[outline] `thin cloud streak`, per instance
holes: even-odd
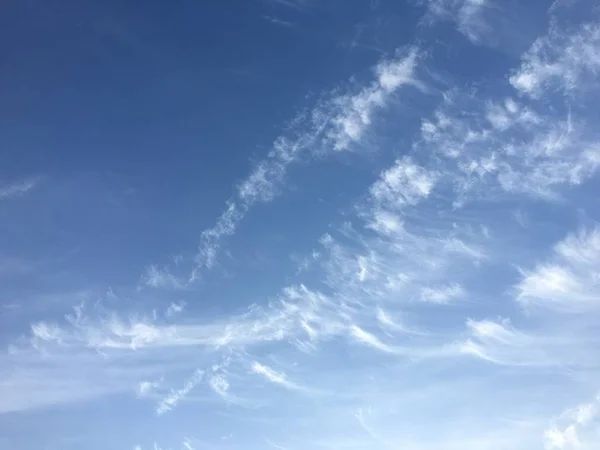
[[[24,195],[36,187],[39,181],[38,179],[28,179],[17,182],[0,186],[0,200],[13,198],[22,196]]]
[[[233,234],[241,220],[254,204],[272,201],[280,192],[289,166],[312,155],[330,154],[332,150],[337,151],[348,150],[362,138],[374,119],[375,112],[382,108],[397,90],[406,85],[416,87],[420,86],[415,74],[420,54],[416,48],[410,48],[406,51],[399,52],[397,57],[381,61],[374,69],[376,79],[358,92],[339,95],[318,105],[304,117],[299,117],[289,136],[282,136],[276,139],[267,158],[259,162],[251,174],[239,184],[235,196],[229,200],[227,207],[214,226],[202,233],[202,241],[196,257],[196,266],[190,278],[190,283],[196,279],[200,270],[213,267],[223,238]]]

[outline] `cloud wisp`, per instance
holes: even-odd
[[[36,187],[39,181],[38,179],[32,178],[8,184],[0,185],[0,200],[8,199],[22,196],[24,195]]]
[[[371,125],[378,111],[384,108],[391,98],[404,86],[421,87],[417,72],[420,56],[418,48],[399,50],[396,56],[379,62],[373,70],[374,80],[355,91],[337,93],[327,96],[311,110],[303,113],[293,121],[289,131],[275,140],[266,158],[259,162],[248,176],[237,185],[234,195],[228,201],[225,209],[213,227],[202,231],[201,242],[195,257],[195,266],[189,278],[184,284],[194,282],[203,269],[209,269],[214,266],[223,239],[234,234],[241,220],[255,204],[270,202],[280,194],[290,166],[298,162],[342,151],[352,150],[358,145]],[[179,283],[167,272],[151,267],[141,281],[149,286],[168,286],[177,287]]]

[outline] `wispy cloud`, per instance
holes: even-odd
[[[157,288],[184,289],[185,285],[165,267],[162,268],[155,265],[149,265],[146,269],[141,278],[141,283],[148,287]]]
[[[186,382],[182,388],[173,391],[159,402],[156,408],[156,414],[161,415],[172,410],[180,401],[184,399],[187,394],[203,380],[204,374],[204,370],[197,369],[191,377]]]
[[[596,446],[598,442],[597,432],[598,420],[598,415],[600,403],[600,396],[596,396],[591,402],[581,404],[576,407],[564,411],[544,433],[545,448],[548,450],[580,450],[578,449],[590,450]]]
[[[230,385],[225,375],[223,374],[215,374],[210,377],[209,382],[209,386],[214,392],[225,400],[229,399],[229,391]]]
[[[471,41],[475,43],[479,43],[485,35],[489,28],[483,17],[483,12],[493,4],[490,0],[418,0],[418,3],[425,5],[427,8],[426,20],[434,23],[438,21],[451,21],[456,23],[457,30],[464,35]]]
[[[295,121],[287,135],[283,135],[276,139],[271,150],[265,159],[259,162],[249,176],[238,184],[236,194],[228,203],[227,207],[214,226],[202,233],[202,241],[196,258],[197,266],[192,275],[192,281],[197,275],[199,269],[212,267],[215,262],[222,238],[232,235],[247,212],[255,203],[271,201],[280,193],[289,165],[315,154],[320,155],[343,150],[348,150],[361,140],[374,119],[376,111],[384,107],[392,96],[403,86],[420,86],[416,73],[420,53],[415,47],[407,50],[399,51],[396,57],[381,61],[374,69],[376,79],[356,92],[336,94],[331,98],[324,100],[308,112],[301,114]]]
[[[600,306],[600,296],[599,292],[600,280],[598,271],[600,266],[600,226],[589,230],[583,229],[576,233],[569,235],[555,246],[553,258],[550,262],[539,265],[532,271],[523,271],[523,277],[516,287],[518,292],[518,301],[526,307],[541,307],[555,309],[564,312],[585,312]]]
[[[549,90],[560,90],[568,94],[573,94],[582,89],[597,85],[596,75],[600,67],[600,26],[596,23],[589,23],[581,26],[572,33],[566,33],[556,27],[552,27],[548,35],[537,39],[522,59],[522,63],[518,70],[510,76],[510,83],[520,92],[534,97],[539,97]]]
[[[0,185],[0,200],[12,198],[21,196],[27,193],[37,186],[39,180],[37,178],[33,178],[9,184]]]
[[[296,390],[303,390],[303,388],[295,383],[289,380],[285,374],[277,372],[271,368],[256,361],[252,363],[252,372],[261,376],[271,383],[279,385],[287,389]]]
[[[312,0],[263,0],[264,2],[273,6],[280,6],[290,8],[297,10],[304,10],[311,6]]]
[[[428,151],[443,158],[442,168],[453,173],[453,183],[458,196],[454,205],[461,206],[471,198],[497,198],[505,193],[517,194],[524,193],[533,196],[556,200],[560,198],[560,190],[569,186],[582,184],[597,172],[600,162],[600,150],[595,134],[587,127],[584,119],[575,115],[560,101],[551,110],[535,102],[519,102],[511,98],[484,101],[474,96],[451,91],[445,97],[444,103],[435,113],[433,118],[422,121],[423,142],[416,144],[421,151]],[[471,113],[467,115],[461,112],[470,107]]]
[[[270,23],[278,26],[289,27],[294,27],[293,23],[290,22],[279,18],[274,16],[266,15],[262,15],[263,19],[264,19]]]
[[[153,391],[160,387],[161,383],[162,382],[150,381],[143,381],[139,383],[137,388],[137,392],[139,396],[145,396],[149,394]]]
[[[182,312],[184,309],[186,305],[186,303],[182,301],[183,302],[175,303],[171,303],[167,309],[166,308],[165,315],[167,317],[171,317]]]
[[[422,301],[437,304],[446,304],[465,295],[464,289],[458,284],[450,284],[452,285],[437,287],[425,287],[421,289],[419,299]]]
[[[380,175],[380,179],[371,186],[370,192],[376,203],[392,209],[399,208],[405,205],[413,205],[430,194],[436,181],[437,175],[435,172],[429,172],[413,163],[409,157],[396,161],[393,167],[385,171]]]

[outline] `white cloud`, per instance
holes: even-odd
[[[270,382],[284,387],[288,389],[295,390],[301,389],[301,387],[288,379],[284,373],[279,373],[267,366],[262,364],[255,361],[252,365],[252,372],[256,374],[260,375],[266,379]]]
[[[381,61],[375,68],[376,79],[356,93],[336,94],[332,99],[321,102],[309,112],[301,115],[294,121],[287,135],[281,136],[274,141],[273,146],[266,158],[259,162],[249,176],[239,183],[236,190],[236,196],[229,200],[227,207],[213,227],[204,231],[196,258],[196,266],[189,281],[195,280],[201,268],[210,268],[214,265],[222,238],[232,235],[251,206],[259,202],[269,202],[275,198],[281,189],[289,166],[303,158],[309,158],[314,154],[320,155],[331,153],[331,149],[344,150],[361,140],[374,119],[375,112],[384,105],[398,89],[404,85],[421,86],[415,76],[419,55],[416,48],[411,48],[396,57]]]
[[[577,436],[576,430],[573,426],[569,426],[562,431],[555,428],[547,429],[544,434],[545,442],[545,448],[549,450],[557,449],[560,450],[576,449],[580,448],[580,443]]]
[[[169,272],[167,268],[161,268],[155,265],[151,265],[146,268],[144,275],[142,275],[141,282],[148,287],[159,288],[184,289],[185,285],[175,276]]]
[[[488,26],[483,18],[483,14],[486,8],[490,7],[491,3],[489,0],[418,0],[418,3],[426,5],[427,9],[426,20],[434,23],[438,21],[451,21],[455,23],[457,30],[468,38],[472,42],[479,43],[489,30]]]
[[[532,271],[523,271],[523,278],[516,286],[518,293],[518,302],[527,307],[535,306],[555,309],[565,312],[584,312],[600,305],[600,227],[596,227],[590,230],[583,229],[576,233],[569,235],[555,246],[553,256],[550,262],[539,265]]]
[[[27,193],[35,187],[38,183],[38,179],[29,179],[5,185],[0,187],[0,200],[5,199],[21,196]]]
[[[552,425],[544,431],[544,437],[545,449],[550,450],[591,450],[598,447],[597,446],[600,441],[600,436],[598,436],[598,417],[599,397],[597,396],[592,402],[581,404],[574,408],[567,410],[554,420]]]
[[[333,144],[334,150],[346,150],[354,143],[360,140],[371,123],[376,110],[383,107],[394,92],[404,85],[419,85],[415,78],[415,71],[419,55],[416,48],[410,48],[407,53],[395,59],[382,61],[376,68],[377,80],[357,93],[337,97],[333,102],[335,112],[331,118],[332,127],[327,133]]]
[[[404,158],[396,161],[393,167],[383,172],[377,182],[372,185],[370,192],[374,200],[385,207],[392,208],[400,208],[406,205],[413,205],[429,195],[435,184],[438,175],[434,172],[430,172],[416,165],[408,158]]]
[[[453,173],[454,190],[459,195],[455,201],[455,207],[463,207],[467,201],[483,198],[490,199],[503,197],[506,193],[513,195],[524,194],[553,201],[561,198],[561,191],[571,186],[583,184],[595,174],[600,166],[600,145],[582,113],[575,114],[559,100],[550,108],[545,104],[525,99],[519,102],[511,98],[483,99],[470,93],[453,90],[446,95],[443,103],[430,119],[423,120],[421,130],[423,140],[416,145],[422,154],[432,154],[441,158],[430,162],[441,167],[444,173]]]
[[[142,381],[138,383],[137,392],[140,397],[145,396],[150,393],[154,390],[160,387],[161,383],[159,382],[146,381]]]
[[[461,351],[494,363],[504,365],[559,365],[561,360],[552,358],[547,349],[544,339],[519,331],[513,327],[508,319],[498,320],[486,320],[478,321],[469,319],[466,323],[470,337],[461,344]]]
[[[596,23],[591,23],[580,26],[574,33],[565,33],[554,26],[547,36],[537,39],[522,59],[521,67],[510,77],[510,82],[519,92],[539,98],[547,89],[561,89],[568,93],[584,89],[588,82],[593,81],[600,67],[600,26]]]
[[[186,440],[185,438],[182,444],[182,447],[186,450],[195,450],[195,447],[193,447],[191,442],[190,440],[186,438]]]
[[[270,5],[281,6],[286,7],[298,10],[303,10],[307,8],[310,4],[312,0],[263,0],[264,2],[272,4]]]
[[[452,285],[437,287],[423,287],[421,290],[419,299],[424,302],[439,304],[447,304],[465,295],[464,289],[458,284],[450,284]]]
[[[175,303],[171,303],[167,309],[166,308],[165,315],[167,317],[171,317],[180,313],[185,309],[186,303],[186,302],[181,301],[183,302]]]
[[[216,257],[220,247],[220,242],[223,237],[229,236],[234,233],[238,223],[244,216],[245,210],[241,209],[235,202],[229,201],[225,210],[218,219],[215,225],[211,228],[203,231],[201,237],[201,243],[195,258],[196,265],[190,277],[190,282],[195,281],[198,275],[198,271],[203,268],[212,268],[216,261]]]
[[[228,398],[229,388],[230,386],[224,374],[216,374],[210,377],[209,384],[210,388],[221,397],[226,400]]]
[[[396,350],[392,347],[384,343],[372,334],[367,332],[359,327],[354,325],[350,329],[350,336],[354,339],[360,343],[386,353],[395,353]]]
[[[163,398],[158,404],[156,408],[156,414],[161,415],[172,410],[180,401],[184,399],[187,394],[203,380],[204,376],[204,370],[197,369],[193,374],[186,382],[183,387],[177,390],[172,390],[169,395]]]

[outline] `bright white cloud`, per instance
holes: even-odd
[[[577,407],[567,410],[554,420],[552,425],[544,431],[545,450],[591,450],[596,447],[600,441],[600,436],[598,436],[598,413],[599,399],[597,396],[592,402],[578,405]]]
[[[600,226],[589,230],[584,229],[569,235],[555,246],[553,258],[550,262],[538,265],[533,271],[524,271],[522,280],[517,284],[518,298],[519,302],[526,307],[535,306],[556,309],[565,312],[584,312],[600,305]]]
[[[251,368],[253,373],[257,374],[263,377],[270,382],[284,387],[288,389],[297,390],[301,389],[301,387],[289,380],[288,381],[286,374],[277,372],[271,368],[255,361],[252,364]]]
[[[167,396],[160,400],[156,408],[156,414],[161,415],[172,410],[178,403],[184,399],[187,394],[203,380],[204,376],[204,370],[197,369],[193,374],[180,389],[171,391]]]
[[[394,58],[382,60],[375,68],[376,80],[354,93],[336,94],[333,98],[318,104],[312,111],[297,118],[288,136],[281,136],[274,141],[272,149],[264,160],[259,162],[249,176],[238,185],[236,198],[231,199],[214,227],[204,231],[202,235],[202,240],[196,259],[197,266],[192,274],[191,281],[195,279],[199,269],[213,267],[219,249],[221,239],[234,233],[238,224],[252,205],[259,202],[268,202],[274,199],[280,191],[289,166],[294,163],[313,154],[320,155],[330,153],[330,149],[339,150],[346,150],[361,140],[374,119],[376,111],[382,108],[398,89],[405,85],[420,86],[415,74],[419,57],[417,48],[410,48]]]
[[[371,187],[370,192],[374,200],[381,205],[391,208],[400,208],[405,205],[413,205],[430,194],[435,184],[437,176],[436,172],[430,172],[416,165],[408,158],[404,158],[395,162],[394,166],[382,173],[379,180]]]
[[[600,26],[596,23],[589,23],[583,25],[571,33],[566,33],[556,27],[552,28],[547,36],[537,39],[522,59],[522,65],[510,78],[510,82],[519,92],[535,97],[543,95],[547,90],[560,89],[567,93],[571,93],[585,88],[589,82],[594,82],[596,73],[600,70]]]
[[[150,393],[154,390],[160,387],[161,383],[159,382],[145,381],[143,381],[139,383],[137,388],[137,392],[139,396],[145,396]]]

